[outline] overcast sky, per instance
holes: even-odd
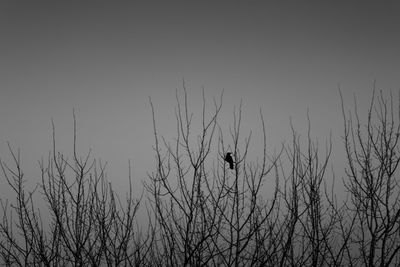
[[[45,1],[0,1],[0,157],[8,162],[7,141],[15,148],[20,148],[22,160],[29,179],[38,179],[37,161],[46,156],[51,147],[51,118],[55,122],[57,142],[60,148],[71,148],[73,133],[72,109],[75,109],[78,122],[78,143],[80,153],[92,148],[94,156],[109,162],[108,174],[116,186],[125,185],[128,159],[132,161],[134,178],[138,185],[154,167],[151,112],[148,97],[153,99],[160,133],[170,137],[174,129],[175,88],[181,89],[183,78],[188,89],[189,99],[195,113],[201,100],[201,87],[205,88],[206,98],[210,101],[224,89],[222,124],[232,125],[232,109],[243,99],[244,127],[258,132],[257,115],[262,108],[266,121],[270,148],[277,147],[290,135],[289,121],[290,117],[298,130],[304,132],[306,115],[309,108],[313,135],[324,141],[331,129],[336,145],[341,145],[340,137],[343,131],[338,90],[340,84],[348,106],[352,105],[352,96],[356,94],[362,106],[369,99],[374,79],[379,89],[398,91],[400,84],[400,4],[396,1],[241,1],[240,5],[231,1],[142,1]],[[1,192],[5,189],[1,180]]]

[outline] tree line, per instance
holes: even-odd
[[[213,109],[207,108],[204,90],[198,131],[193,132],[195,121],[187,100],[188,96],[185,88],[181,93],[176,92],[176,134],[174,139],[168,141],[159,134],[153,103],[150,98],[153,123],[155,166],[144,182],[143,194],[139,196],[133,194],[130,165],[128,178],[129,190],[123,197],[116,193],[106,175],[106,165],[89,154],[79,156],[76,150],[76,120],[74,115],[74,133],[73,152],[71,158],[56,149],[55,129],[53,124],[53,148],[47,159],[40,162],[41,180],[34,191],[28,191],[19,153],[9,145],[9,161],[0,161],[3,177],[16,197],[10,200],[1,198],[0,245],[0,263],[5,266],[400,266],[400,197],[398,167],[400,160],[399,142],[400,130],[400,101],[396,102],[392,96],[374,90],[365,121],[361,120],[355,103],[353,111],[347,113],[340,90],[343,124],[343,142],[346,158],[346,165],[342,181],[346,191],[346,199],[340,199],[336,196],[329,170],[332,147],[331,138],[322,147],[311,137],[309,120],[307,137],[301,138],[292,125],[291,140],[272,153],[267,150],[266,125],[261,111],[259,115],[262,140],[260,157],[255,158],[249,148],[252,133],[242,137],[242,104],[234,109],[229,134],[223,133],[219,121],[222,108],[223,93],[211,102]],[[137,221],[139,207],[148,214],[145,227]],[[33,195],[40,195],[47,205],[39,210]],[[229,151],[234,164],[230,166],[224,159]]]

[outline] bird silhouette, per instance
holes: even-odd
[[[234,163],[233,159],[231,155],[233,153],[228,152],[226,155],[224,160],[229,163],[229,165],[230,169],[234,169]]]

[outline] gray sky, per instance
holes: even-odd
[[[93,155],[109,162],[108,174],[117,187],[126,185],[127,161],[132,160],[134,180],[138,184],[154,166],[151,112],[147,97],[153,98],[160,133],[170,137],[175,129],[174,117],[175,89],[182,89],[182,79],[185,79],[192,107],[196,110],[201,99],[201,86],[205,87],[206,96],[209,101],[224,89],[224,111],[221,121],[232,126],[231,110],[243,99],[244,127],[258,132],[257,115],[260,107],[264,112],[271,148],[279,146],[290,134],[289,121],[290,115],[297,130],[304,132],[307,107],[310,111],[313,134],[323,141],[331,129],[337,145],[341,144],[340,136],[343,132],[338,91],[338,83],[342,88],[347,105],[351,105],[353,93],[357,94],[360,104],[367,103],[374,79],[378,88],[397,91],[400,84],[400,4],[395,1],[243,1],[239,5],[229,1],[144,1],[140,3],[136,1],[0,1],[0,157],[7,162],[8,156],[6,142],[21,150],[21,156],[28,176],[38,179],[37,161],[51,149],[51,117],[55,121],[58,146],[68,153],[72,143],[72,109],[75,108],[78,121],[78,141],[80,153],[92,147]],[[4,179],[0,187],[3,192]]]

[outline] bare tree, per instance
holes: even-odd
[[[400,264],[400,238],[399,234],[400,226],[400,192],[398,174],[398,168],[400,160],[398,143],[400,134],[400,107],[396,112],[392,94],[389,99],[385,98],[382,91],[377,95],[374,88],[369,108],[366,122],[362,123],[358,113],[356,100],[354,100],[354,117],[344,112],[343,98],[341,94],[345,133],[344,140],[347,158],[346,178],[344,182],[350,194],[350,202],[346,208],[352,211],[354,223],[350,249],[352,253],[348,255],[354,264],[360,264],[364,266],[396,266]]]
[[[136,223],[134,219],[140,202],[134,199],[132,193],[130,167],[129,171],[129,181],[130,188],[124,204],[107,181],[105,171],[105,165],[90,159],[90,152],[83,158],[77,155],[76,148],[76,122],[74,114],[74,131],[73,156],[71,161],[63,154],[56,151],[55,129],[53,123],[53,149],[48,158],[47,165],[42,159],[40,166],[42,179],[39,188],[49,209],[48,211],[41,211],[36,207],[32,197],[33,192],[26,192],[24,184],[25,180],[20,161],[19,152],[15,153],[9,145],[9,150],[14,163],[13,167],[1,161],[1,166],[5,178],[16,196],[15,202],[10,205],[6,202],[2,201],[3,216],[0,225],[0,250],[4,265],[35,266],[98,266],[104,264],[115,266],[122,264],[139,264],[144,260],[149,249],[147,243],[150,239],[141,237],[140,232],[134,232]],[[42,219],[42,213],[46,213],[47,220]]]
[[[224,159],[227,149],[222,131],[218,123],[218,118],[222,105],[222,93],[219,101],[214,100],[214,109],[208,118],[206,112],[206,103],[203,90],[203,102],[201,122],[201,130],[197,136],[192,137],[193,115],[189,110],[186,89],[184,88],[182,101],[176,93],[177,107],[176,113],[177,137],[172,145],[162,138],[163,146],[161,146],[156,126],[154,107],[152,103],[156,156],[157,166],[156,170],[150,177],[150,182],[146,186],[149,193],[156,222],[157,236],[154,250],[158,252],[157,256],[169,266],[186,265],[194,266],[213,265],[240,266],[248,264],[261,265],[260,256],[262,252],[259,245],[261,229],[276,206],[277,190],[268,205],[261,197],[263,184],[276,167],[277,157],[269,161],[266,150],[266,131],[264,121],[261,114],[262,133],[264,137],[261,162],[247,162],[251,133],[245,138],[242,148],[240,135],[242,110],[240,105],[238,111],[234,111],[233,126],[230,131],[232,155],[235,161],[233,170],[228,169]],[[216,154],[217,161],[206,160]],[[215,135],[217,129],[220,135]],[[212,166],[207,164],[212,162]]]
[[[26,188],[26,178],[21,165],[20,153],[9,146],[11,165],[0,160],[3,176],[16,197],[13,201],[1,199],[2,215],[0,223],[0,260],[6,266],[322,266],[400,266],[400,190],[398,166],[400,161],[398,143],[400,136],[400,98],[397,112],[392,95],[387,99],[381,90],[377,95],[374,90],[365,123],[361,121],[355,100],[355,112],[346,114],[343,99],[340,91],[344,124],[344,145],[347,162],[343,182],[347,192],[347,199],[337,199],[335,192],[335,171],[329,174],[328,169],[333,143],[330,135],[322,147],[311,134],[311,123],[308,115],[307,133],[304,138],[291,126],[292,142],[285,143],[274,153],[267,153],[267,131],[262,112],[259,116],[262,145],[258,145],[259,151],[251,150],[253,130],[243,136],[242,119],[242,103],[233,109],[232,120],[227,131],[220,121],[223,93],[208,106],[203,89],[200,117],[196,117],[189,104],[185,85],[181,93],[176,90],[176,132],[174,140],[167,140],[158,133],[155,108],[150,98],[151,111],[153,116],[155,167],[145,182],[147,220],[144,228],[135,220],[142,197],[134,198],[131,183],[131,169],[128,163],[128,177],[129,189],[124,198],[115,193],[106,175],[106,164],[92,158],[90,150],[84,157],[77,154],[76,120],[74,114],[74,139],[71,159],[56,149],[56,132],[53,122],[53,148],[47,159],[40,162],[41,182],[31,191]],[[47,209],[40,209],[34,198],[37,194],[44,199]],[[227,163],[227,152],[231,153]]]

